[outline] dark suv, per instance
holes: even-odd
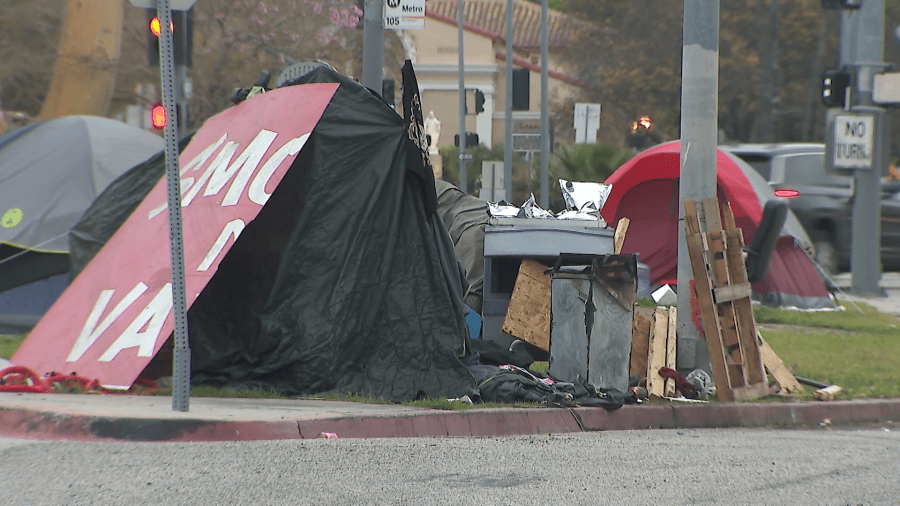
[[[799,195],[789,198],[790,206],[814,243],[817,263],[828,273],[849,270],[850,258],[852,202],[854,181],[852,177],[825,173],[824,144],[739,144],[719,146],[723,150],[729,152],[746,161],[766,179],[773,190],[789,189],[798,191]],[[881,257],[883,268],[891,270],[900,269],[900,180],[891,182],[882,182],[881,217]]]

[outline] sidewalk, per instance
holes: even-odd
[[[171,442],[271,440],[317,438],[323,433],[333,433],[342,438],[417,437],[493,437],[608,430],[694,428],[765,427],[799,428],[825,426],[879,426],[891,429],[900,419],[900,399],[875,400],[742,403],[687,403],[662,401],[607,411],[601,408],[503,408],[448,411],[397,405],[377,405],[334,401],[213,398],[191,398],[189,412],[172,411],[170,397],[148,396],[7,393],[0,391],[0,437],[90,441],[166,441]]]
[[[852,291],[852,274],[848,273],[842,273],[834,276],[832,279],[836,285],[842,292],[838,294],[838,298],[842,301],[848,302],[851,304],[844,304],[846,309],[853,310],[853,303],[862,302],[872,306],[881,312],[896,315],[900,315],[900,272],[886,272],[881,275],[879,286],[884,292],[885,297],[871,296],[864,296],[854,295]]]

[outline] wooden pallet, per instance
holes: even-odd
[[[744,400],[762,397],[769,394],[750,300],[751,292],[742,253],[744,245],[742,231],[736,226],[730,206],[726,203],[720,216],[718,201],[714,198],[703,200],[706,231],[702,232],[696,201],[684,201],[685,213],[686,241],[693,273],[695,291],[700,310],[703,330],[708,349],[716,387],[716,397],[720,400]]]

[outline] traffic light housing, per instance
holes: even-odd
[[[382,98],[390,105],[394,107],[396,103],[395,100],[395,79],[383,79],[382,86]]]
[[[847,88],[852,86],[852,76],[850,72],[843,70],[827,70],[823,73],[822,80],[822,98],[823,104],[827,107],[844,107],[846,103],[846,96]]]
[[[530,107],[530,70],[526,68],[520,68],[512,70],[512,110],[517,111],[527,111]]]
[[[475,92],[475,110],[476,114],[484,112],[485,97],[483,91],[476,89]]]
[[[178,10],[171,10],[172,19],[173,47],[174,65],[192,66],[192,49],[193,31],[192,8],[186,11]],[[159,46],[159,34],[160,26],[156,9],[147,9],[148,51],[148,62],[151,67],[159,66],[160,61]]]
[[[478,134],[473,132],[466,132],[466,147],[469,148],[479,145],[480,140]],[[458,133],[454,135],[454,146],[459,148],[459,135]]]
[[[826,9],[836,9],[853,10],[861,8],[862,0],[821,0],[822,7]]]

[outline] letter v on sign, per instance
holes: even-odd
[[[130,386],[173,330],[171,289],[165,287],[172,262],[168,250],[168,225],[162,214],[168,189],[165,178],[161,178],[132,214],[48,311],[12,357],[12,362],[40,373],[75,370],[83,376],[97,379],[104,385]],[[184,163],[181,178],[185,254],[184,263],[190,273],[184,281],[188,309],[215,274],[232,275],[230,270],[219,272],[219,265],[244,228],[257,218],[270,194],[278,188],[282,180],[327,107],[339,85],[335,83],[320,83],[279,88],[257,96],[208,119],[180,154]]]
[[[149,288],[145,283],[139,282],[113,309],[101,322],[100,319],[116,290],[102,290],[84,326],[66,360],[68,362],[78,361],[84,354],[111,325],[120,316]]]

